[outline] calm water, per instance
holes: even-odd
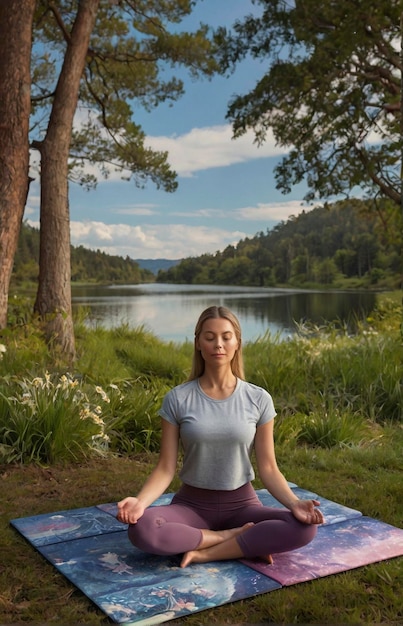
[[[97,286],[73,287],[73,309],[84,305],[91,313],[87,324],[94,326],[98,324],[106,328],[112,328],[125,323],[132,327],[143,326],[165,341],[183,342],[187,340],[193,341],[194,327],[198,317],[204,308],[214,304],[227,306],[235,313],[241,322],[244,341],[252,341],[268,332],[284,338],[296,331],[295,321],[308,320],[319,324],[325,321],[342,320],[350,324],[352,328],[356,317],[361,318],[369,313],[375,305],[375,294],[365,292],[310,292],[262,288],[202,285],[172,285],[155,283],[142,285],[110,286],[103,287]]]

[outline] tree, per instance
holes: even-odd
[[[70,225],[68,195],[68,163],[74,114],[77,106],[79,87],[86,59],[90,36],[96,20],[99,0],[80,0],[73,26],[68,36],[68,43],[64,60],[54,95],[52,108],[45,138],[41,141],[34,144],[40,151],[41,161],[41,203],[40,216],[41,228],[40,247],[39,284],[35,305],[35,309],[46,322],[45,329],[48,342],[53,341],[68,359],[74,359],[75,348],[71,301]]]
[[[269,61],[269,69],[249,93],[235,96],[229,104],[227,116],[232,123],[235,137],[239,137],[249,129],[254,129],[257,144],[262,144],[271,128],[277,144],[291,149],[276,168],[277,187],[288,194],[292,186],[306,179],[309,189],[305,199],[309,201],[348,193],[358,185],[372,196],[387,197],[400,207],[401,195],[400,165],[401,153],[400,110],[402,59],[399,55],[400,20],[403,9],[403,0],[344,0],[321,2],[314,0],[255,0],[254,4],[262,8],[261,14],[249,15],[234,24],[232,34],[222,30],[227,68],[250,54],[254,58]]]
[[[32,33],[32,26],[35,4],[35,0],[0,0],[0,7],[0,268],[0,328],[5,328],[7,320],[8,295],[14,257],[17,247],[19,234],[29,186],[29,144],[28,140],[30,105],[30,68]]]
[[[71,313],[68,179],[72,177],[89,188],[97,182],[94,173],[88,174],[85,165],[99,165],[101,175],[107,177],[113,167],[140,187],[149,179],[169,192],[176,189],[176,176],[167,163],[167,153],[155,152],[144,145],[145,136],[142,130],[133,120],[133,104],[136,100],[145,107],[152,107],[165,100],[175,100],[182,94],[183,84],[174,77],[165,80],[158,75],[165,66],[182,64],[189,67],[193,75],[210,74],[218,68],[212,57],[212,45],[207,36],[209,30],[202,25],[195,33],[169,33],[167,23],[175,25],[191,11],[194,2],[190,0],[85,0],[54,2],[50,0],[39,0],[35,23],[36,61],[33,77],[35,121],[49,111],[44,132],[40,123],[34,128],[39,138],[33,139],[31,145],[39,151],[41,160],[41,233],[39,285],[35,308],[45,323],[46,337],[67,357],[73,360],[75,352],[73,326]],[[73,124],[77,106],[80,116],[79,124]]]

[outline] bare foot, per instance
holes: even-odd
[[[181,562],[181,567],[183,568],[193,562],[202,563],[217,560],[236,558],[242,557],[242,553],[237,543],[231,540],[235,539],[235,537],[241,534],[254,525],[253,522],[249,522],[241,527],[219,531],[222,541],[210,547],[191,551],[185,553]],[[223,546],[224,550],[216,550]],[[228,545],[229,552],[227,554],[226,549]]]
[[[262,561],[268,564],[268,565],[272,565],[274,562],[272,555],[269,554],[267,555],[257,557],[256,556],[257,560]]]
[[[217,531],[215,532],[221,537],[221,541],[217,541],[217,544],[228,540],[241,534],[254,524],[253,522],[249,522],[240,527],[234,528]]]

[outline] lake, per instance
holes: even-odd
[[[141,285],[97,286],[73,286],[72,296],[73,308],[86,307],[90,313],[86,324],[91,327],[98,325],[109,329],[124,324],[134,327],[142,325],[164,341],[182,342],[193,339],[195,324],[202,310],[212,305],[222,305],[231,309],[241,322],[244,341],[253,341],[269,332],[284,339],[296,331],[295,323],[306,319],[319,325],[327,321],[342,320],[354,331],[354,320],[367,316],[374,308],[376,296],[373,292],[329,291],[325,292],[269,288],[201,285],[178,285],[154,283]]]

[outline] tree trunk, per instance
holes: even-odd
[[[33,16],[36,0],[0,0],[0,328],[6,328],[9,286],[29,185],[29,138],[30,92],[31,82],[30,71]]]
[[[36,144],[41,154],[41,195],[39,285],[35,305],[35,309],[43,320],[47,342],[71,362],[75,356],[75,343],[71,302],[71,275],[70,224],[68,194],[68,162],[73,120],[77,105],[80,82],[84,68],[91,34],[94,27],[100,0],[80,0],[74,25],[68,37],[65,58],[58,82],[47,132],[43,142]]]

